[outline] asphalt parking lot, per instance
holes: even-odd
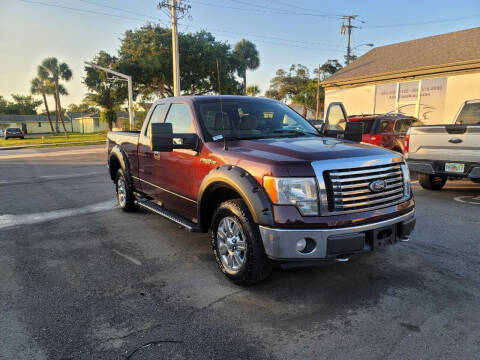
[[[451,182],[440,192],[428,192],[414,185],[417,207],[417,226],[409,241],[351,261],[322,267],[285,270],[275,269],[268,281],[257,286],[242,288],[232,284],[218,271],[206,235],[190,234],[158,216],[142,211],[129,215],[116,208],[112,184],[106,171],[104,146],[6,151],[0,152],[0,359],[344,359],[478,359],[480,347],[480,186],[469,182]]]

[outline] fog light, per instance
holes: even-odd
[[[296,244],[296,249],[298,252],[302,252],[305,248],[307,244],[306,239],[302,238],[303,239],[298,240]]]

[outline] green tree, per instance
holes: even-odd
[[[49,109],[46,95],[53,95],[55,91],[53,84],[47,80],[37,77],[31,80],[31,93],[34,95],[41,95],[44,103],[45,109],[52,133],[56,132],[55,131],[51,118]]]
[[[245,39],[243,39],[236,43],[234,47],[233,54],[238,63],[238,72],[239,76],[243,78],[243,95],[247,95],[247,88],[246,73],[247,69],[251,70],[255,70],[259,67],[260,63],[259,55],[255,45],[251,42]]]
[[[322,81],[326,79],[332,75],[339,70],[343,68],[343,67],[339,62],[338,60],[334,59],[333,60],[329,60],[322,65],[320,67],[320,76]],[[319,69],[315,69],[315,73],[317,74],[318,70]]]
[[[62,94],[60,80],[69,81],[72,77],[72,71],[66,63],[59,63],[57,58],[51,57],[43,60],[41,64],[38,69],[38,74],[40,79],[44,80],[48,80],[54,84],[55,92],[54,94],[56,109],[55,113],[56,117],[56,127],[58,132],[58,121],[60,118],[65,134],[68,138],[68,134],[65,125],[62,112],[61,104],[60,95],[67,95],[68,94],[65,88],[63,87],[64,93]]]
[[[303,116],[306,117],[308,109],[314,110],[316,106],[316,81],[310,78],[310,74],[308,68],[300,64],[291,66],[288,72],[280,68],[276,73],[276,75],[270,82],[270,89],[264,94],[268,97],[274,98],[278,100],[287,101],[303,107]]]
[[[127,87],[125,81],[115,81],[115,79],[110,78],[108,73],[88,66],[89,67],[85,67],[86,75],[83,81],[90,91],[87,95],[84,101],[92,101],[102,109],[100,119],[108,123],[109,130],[112,130],[113,124],[116,120],[116,113],[127,98]],[[94,58],[92,62],[100,66],[117,70],[118,64],[118,59],[104,51],[100,51]]]
[[[9,114],[28,115],[32,115],[36,114],[36,109],[43,101],[35,100],[32,96],[28,95],[11,94],[13,102],[7,100],[0,96],[0,113]]]
[[[159,96],[164,97],[173,96],[172,59],[171,30],[158,25],[148,24],[138,29],[127,31],[123,37],[118,56],[119,60],[118,70],[123,73],[131,75],[134,81],[134,86],[137,94],[141,95],[144,100]],[[193,33],[179,33],[180,65],[180,73],[182,94],[187,95],[215,93],[226,93],[237,94],[241,92],[241,86],[235,79],[235,73],[237,69],[237,64],[232,54],[230,46],[226,43],[217,41],[211,33],[204,31]],[[217,69],[217,60],[219,65]]]
[[[82,113],[97,113],[97,109],[95,107],[91,106],[89,101],[85,100],[78,104],[70,104],[67,109],[69,112]]]
[[[261,92],[258,86],[256,85],[251,85],[247,87],[247,92],[246,90],[247,95],[251,96],[255,96],[259,94]]]

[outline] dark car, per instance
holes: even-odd
[[[10,138],[17,138],[24,139],[24,134],[20,128],[12,127],[6,129],[4,135],[4,139],[6,140]]]
[[[386,114],[382,115],[379,114],[375,115],[353,115],[348,118],[349,122],[363,122],[363,133],[362,142],[379,146],[404,154],[404,142],[407,131],[412,126],[419,126],[424,124],[415,117],[406,116],[402,114]]]
[[[140,132],[108,132],[108,164],[120,207],[128,212],[141,207],[165,217],[191,231],[211,233],[211,242],[218,266],[227,277],[239,284],[251,284],[268,277],[273,262],[288,263],[289,267],[312,262],[333,260],[346,261],[350,255],[370,251],[404,239],[413,229],[415,223],[414,206],[407,167],[402,156],[378,147],[350,141],[345,130],[344,139],[325,137],[303,118],[283,103],[270,99],[236,96],[192,96],[157,100],[152,106]],[[345,112],[341,104],[329,105],[325,122],[329,124],[336,120],[333,115]]]

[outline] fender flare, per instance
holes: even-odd
[[[115,182],[116,173],[113,173],[112,166],[112,162],[114,158],[120,163],[120,168],[124,171],[127,182],[131,186],[133,184],[130,172],[130,167],[127,155],[120,145],[115,145],[112,149],[109,155],[108,165],[111,179]]]
[[[202,210],[205,208],[205,202],[209,200],[209,195],[216,189],[220,187],[227,187],[239,194],[247,206],[255,223],[262,225],[273,227],[274,221],[272,205],[264,189],[253,176],[243,169],[239,167],[231,165],[223,165],[212,169],[203,180],[199,188],[198,197],[198,204],[197,208],[199,223],[203,226],[208,228],[209,224],[204,224],[206,216]]]

